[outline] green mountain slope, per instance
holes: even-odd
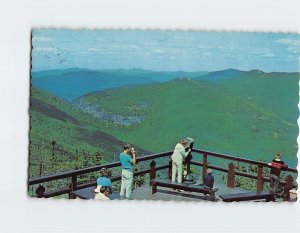
[[[248,75],[238,76],[227,80],[222,84],[229,89],[236,95],[246,98],[250,102],[266,109],[279,117],[288,121],[292,124],[296,124],[299,115],[299,111],[297,106],[299,99],[299,73],[270,73],[258,72],[253,71],[246,74]]]
[[[274,152],[281,151],[292,165],[297,163],[296,159],[297,145],[296,140],[298,133],[296,122],[288,122],[279,115],[248,99],[235,94],[228,87],[221,84],[182,78],[163,83],[116,89],[90,94],[80,98],[81,106],[85,104],[88,108],[81,108],[81,110],[92,113],[102,122],[99,126],[103,131],[108,132],[121,140],[129,141],[149,150],[157,152],[173,149],[174,144],[181,138],[188,136],[195,138],[196,142],[196,147],[255,159],[269,161],[273,156]],[[130,121],[134,117],[138,117],[141,121],[137,123],[132,120],[132,124],[122,124],[125,118]],[[285,105],[291,105],[287,101]]]
[[[112,136],[107,133],[101,131],[97,126],[97,119],[74,108],[74,107],[58,98],[36,88],[32,88],[31,95],[30,122],[31,126],[30,135],[30,142],[29,173],[32,178],[40,175],[40,166],[43,166],[43,175],[89,166],[95,165],[99,163],[109,162],[118,159],[118,155],[122,150],[122,146],[123,142]],[[140,155],[150,153],[138,147],[136,148]],[[54,151],[53,147],[54,142]]]

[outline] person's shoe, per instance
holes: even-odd
[[[181,192],[185,191],[183,190],[177,189],[179,190],[176,191]]]

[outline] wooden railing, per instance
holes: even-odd
[[[47,197],[45,198],[57,196],[64,194],[69,194],[70,199],[74,198],[72,192],[79,189],[90,187],[96,185],[96,181],[86,183],[78,185],[77,182],[77,177],[81,175],[87,174],[93,172],[99,171],[103,168],[113,168],[122,166],[120,162],[111,162],[113,163],[108,163],[104,165],[99,165],[91,167],[70,171],[52,175],[34,178],[28,180],[28,186],[39,184],[35,192],[37,197]],[[151,169],[151,165],[155,167],[155,163],[154,160],[156,159],[170,156],[173,152],[164,152],[162,153],[154,154],[136,158],[137,164],[144,161],[148,161],[152,160],[151,164],[149,169],[144,170],[140,171],[134,173],[134,176],[138,176],[150,173]],[[66,178],[71,178],[71,183],[68,188],[64,188],[54,191],[48,192],[47,193],[45,187],[40,184],[56,180],[64,179]],[[165,169],[169,168],[169,165],[162,166],[156,167],[156,171]],[[112,182],[116,181],[121,180],[121,176],[116,176],[111,178]]]
[[[263,177],[263,168],[265,167],[269,168],[270,166],[266,163],[258,161],[228,155],[207,151],[196,149],[192,151],[203,155],[203,161],[201,162],[191,161],[190,163],[194,165],[201,166],[202,168],[202,178],[206,173],[208,168],[214,169],[222,172],[227,173],[227,187],[231,188],[235,188],[235,177],[240,176],[255,179],[256,181],[256,191],[262,191],[263,189],[264,181],[270,182],[270,177]],[[236,170],[235,164],[231,162],[228,164],[228,168],[219,167],[214,165],[208,164],[208,156],[214,157],[216,158],[228,160],[245,163],[257,166],[257,174],[252,174]],[[292,176],[289,175],[285,177],[285,180],[280,182],[281,185],[284,185],[284,200],[290,200],[289,194],[289,190],[292,189],[294,180]],[[286,171],[290,173],[298,173],[297,169],[287,168]]]
[[[193,149],[192,152],[198,154],[202,154],[203,158],[201,163],[193,160],[188,161],[188,171],[190,168],[190,164],[202,167],[202,179],[206,173],[208,168],[227,173],[227,186],[231,188],[235,188],[235,177],[240,176],[255,179],[256,181],[256,187],[257,191],[261,191],[263,189],[263,185],[265,181],[269,182],[269,177],[263,177],[263,167],[270,167],[267,163],[247,159],[213,152],[196,149]],[[37,178],[29,179],[28,186],[39,184],[36,190],[36,197],[51,197],[69,193],[69,198],[74,198],[72,192],[76,190],[96,185],[96,181],[89,182],[82,184],[77,184],[77,177],[81,175],[101,170],[103,168],[113,168],[121,166],[120,162],[107,163],[109,164],[95,166],[47,176]],[[150,174],[150,180],[156,177],[156,171],[168,169],[169,179],[171,176],[171,160],[168,164],[156,167],[155,159],[170,157],[173,151],[159,153],[136,158],[138,163],[152,160],[150,164],[150,168],[136,172],[134,172],[134,176],[138,176],[148,174]],[[257,166],[257,174],[252,174],[236,170],[234,163],[230,162],[227,168],[216,166],[208,163],[208,156],[222,159],[245,163]],[[47,193],[45,187],[40,184],[55,180],[63,179],[65,178],[71,178],[71,183],[69,187]],[[284,185],[284,200],[289,200],[289,191],[293,185],[293,177],[289,174],[281,184]],[[111,178],[112,182],[121,180],[121,176],[116,176]],[[286,171],[290,173],[298,173],[296,169],[288,168]]]

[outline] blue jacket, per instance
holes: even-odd
[[[205,174],[204,181],[204,187],[211,188],[213,188],[214,182],[214,178],[211,174],[207,174],[206,176]]]

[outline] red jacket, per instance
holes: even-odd
[[[284,161],[273,159],[271,165],[271,174],[275,175],[279,177],[279,176],[281,172],[281,170],[286,170],[288,166],[284,163]]]

